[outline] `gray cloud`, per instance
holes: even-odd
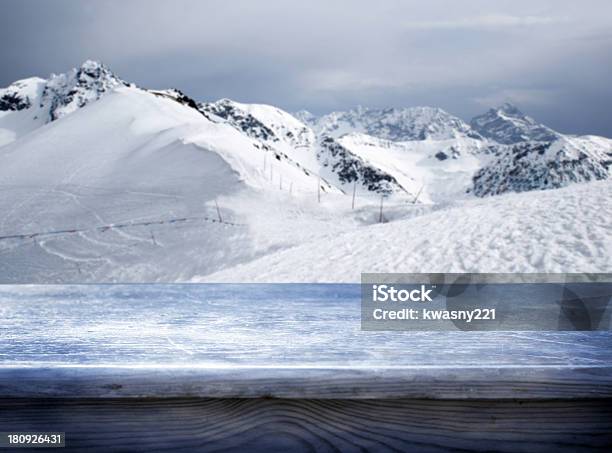
[[[407,28],[417,30],[459,29],[460,30],[497,30],[505,28],[528,27],[546,25],[556,25],[571,22],[567,18],[538,16],[519,16],[495,14],[464,18],[460,18],[455,20],[410,22],[406,24]]]
[[[538,119],[564,132],[612,135],[612,33],[612,3],[606,0],[567,1],[563,0],[513,0],[418,1],[302,0],[223,1],[181,0],[112,0],[83,2],[79,0],[2,0],[0,19],[0,85],[5,86],[17,78],[65,71],[88,58],[101,59],[123,78],[147,87],[178,87],[197,99],[207,100],[228,97],[247,102],[268,102],[290,110],[306,108],[318,113],[360,105],[385,106],[437,105],[467,119],[493,104],[511,100]]]

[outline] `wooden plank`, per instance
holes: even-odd
[[[157,397],[162,396],[324,398],[540,398],[608,398],[612,393],[612,333],[604,332],[366,332],[360,329],[359,286],[347,285],[112,285],[12,286],[0,286],[0,397]]]
[[[493,368],[478,367],[462,368],[424,367],[367,369],[351,368],[311,368],[307,367],[285,368],[176,368],[161,366],[140,368],[63,367],[41,368],[0,368],[0,397],[124,398],[147,397],[284,398],[311,398],[378,399],[403,398],[465,399],[555,399],[612,398],[612,368],[523,367]]]
[[[603,451],[612,447],[612,400],[557,401],[504,401],[362,400],[286,400],[266,399],[38,400],[0,400],[0,425],[4,431],[65,431],[67,451],[204,451],[289,451],[293,452],[310,451],[330,452],[345,451],[431,451],[466,450],[491,451]]]

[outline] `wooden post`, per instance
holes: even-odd
[[[413,204],[417,204],[416,203],[424,187],[424,183],[419,190],[413,202]]]
[[[219,207],[216,198],[215,200],[215,204],[218,216],[219,222],[222,223],[223,221]]]
[[[384,195],[381,195],[380,210],[379,219],[379,223],[383,223],[383,205]]]
[[[317,193],[318,199],[318,203],[320,203],[321,199],[321,179],[319,175],[318,182]]]
[[[267,154],[264,153],[264,159],[263,170],[265,176],[267,164]]]
[[[357,180],[355,180],[353,189],[352,200],[352,210],[356,209],[355,208],[355,200],[356,192]]]

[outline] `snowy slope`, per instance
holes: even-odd
[[[200,104],[198,108],[205,114],[214,116],[230,125],[243,134],[258,142],[260,149],[269,152],[263,165],[274,180],[274,167],[277,162],[288,162],[308,175],[320,181],[321,190],[327,192],[339,192],[338,188],[328,181],[327,176],[333,176],[321,171],[321,166],[316,153],[317,140],[313,130],[287,112],[269,105],[240,103],[227,99],[223,99],[217,102]],[[295,190],[312,191],[312,185],[305,187],[297,188]],[[279,178],[279,187],[281,182]]]
[[[523,194],[512,194],[480,200],[471,200],[417,217],[353,230],[300,245],[227,270],[194,279],[194,281],[315,282],[360,282],[360,272],[610,272],[612,268],[612,228],[610,224],[612,213],[612,181],[606,180],[557,190]]]
[[[298,114],[303,120],[308,121],[318,134],[338,137],[350,133],[360,133],[383,139],[395,141],[423,140],[427,139],[443,140],[461,137],[481,138],[465,122],[439,108],[427,107],[416,107],[412,108],[401,108],[375,109],[359,108],[343,112],[334,112],[316,119],[304,111]]]
[[[327,179],[332,181],[346,193],[358,192],[362,195],[367,194],[387,196],[397,195],[402,196],[414,196],[415,192],[411,192],[413,184],[406,184],[408,178],[403,178],[403,174],[392,174],[388,168],[383,168],[374,160],[362,157],[337,139],[324,135],[320,140],[316,155],[322,166],[321,173],[325,175]],[[378,161],[386,161],[385,155],[380,155]]]
[[[466,137],[446,140],[422,140],[402,142],[394,142],[360,134],[348,134],[337,140],[355,155],[394,178],[414,199],[418,194],[418,201],[426,203],[441,202],[463,197],[471,182],[474,172],[478,170],[496,148],[480,140]]]
[[[46,84],[46,80],[34,77],[15,82],[8,87],[0,90],[0,147],[12,142],[19,137],[24,135],[39,127],[47,121],[48,116],[48,112],[44,107],[40,105],[40,100]]]
[[[249,135],[264,141],[277,142],[283,141],[297,148],[305,148],[313,146],[315,142],[314,132],[302,122],[287,112],[273,106],[260,104],[248,104],[240,103],[227,99],[223,99],[213,103],[205,103],[200,106],[202,110],[210,112],[228,120],[237,127]]]
[[[285,161],[275,162],[273,182],[260,166],[266,152],[258,147],[258,143],[226,124],[212,122],[195,109],[173,99],[130,87],[119,87],[96,102],[46,124],[0,149],[0,210],[4,213],[0,222],[0,236],[23,235],[17,238],[0,240],[0,282],[130,281],[183,280],[199,273],[222,268],[240,260],[250,259],[283,242],[286,238],[258,238],[250,230],[249,215],[275,211],[279,223],[286,214],[274,206],[280,198],[288,209],[294,203],[287,193],[289,185],[308,188],[313,195],[318,179]],[[277,184],[281,175],[286,185],[282,191]],[[241,225],[214,223],[220,215],[224,221]],[[266,231],[275,232],[273,225]]]
[[[499,107],[491,109],[487,112],[472,119],[471,126],[475,131],[484,137],[499,143],[506,144],[515,144],[520,142],[529,141],[549,142],[554,141],[561,137],[561,134],[537,122],[532,118],[526,115],[513,105],[506,103]]]

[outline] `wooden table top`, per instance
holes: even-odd
[[[501,399],[612,398],[612,332],[367,332],[360,329],[360,289],[358,285],[150,285],[0,285],[0,397],[62,397],[66,398],[175,397],[390,398]]]

